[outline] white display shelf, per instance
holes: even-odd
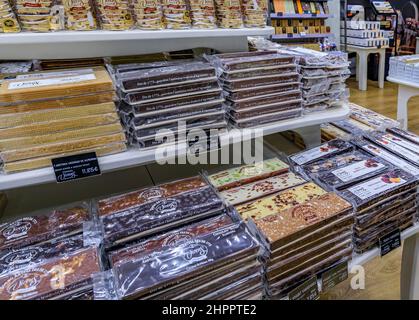
[[[258,129],[262,129],[264,135],[269,135],[275,133],[312,126],[327,122],[339,121],[348,117],[350,111],[348,106],[345,106],[303,116],[299,118],[282,121],[266,125],[257,127]],[[102,172],[107,172],[124,169],[130,167],[144,165],[150,163],[155,162],[155,150],[141,151],[137,149],[129,149],[127,151],[113,155],[99,157],[99,162]],[[55,176],[52,167],[10,174],[0,174],[0,190],[5,190],[51,182],[55,182]],[[228,141],[237,141],[237,136],[241,136],[241,130],[236,130],[230,133]],[[168,154],[167,158],[171,158],[175,156],[176,148],[168,148]],[[225,142],[225,136],[220,139]]]
[[[377,247],[362,254],[354,255],[349,265],[349,269],[356,265],[363,265],[375,258],[380,256],[380,248]],[[419,233],[419,224],[416,224],[411,227],[405,230],[401,233],[401,239],[404,240],[415,234]]]
[[[52,59],[56,58],[65,59],[142,54],[200,48],[211,48],[226,52],[243,50],[247,51],[247,36],[271,36],[274,32],[274,28],[268,26],[264,28],[216,29],[159,30],[150,31],[142,30],[112,31],[99,30],[95,31],[65,31],[46,33],[33,33],[27,32],[4,34],[0,35],[0,59]]]
[[[402,79],[394,77],[388,76],[387,79],[389,81],[397,84],[402,85],[419,89],[419,84],[418,82],[414,82],[406,80],[407,79]]]

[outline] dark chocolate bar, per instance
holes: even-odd
[[[223,85],[223,89],[235,91],[234,90],[249,88],[254,88],[271,85],[282,84],[293,82],[298,82],[300,78],[299,73],[291,73],[289,74],[285,74],[269,76],[250,78],[244,79],[228,80],[224,81]]]
[[[117,292],[123,299],[138,298],[156,287],[164,287],[169,285],[175,281],[185,280],[234,261],[246,256],[251,255],[258,250],[258,244],[254,239],[247,231],[243,223],[238,223],[204,236],[192,239],[173,248],[169,247],[165,247],[161,252],[142,257],[140,259],[128,261],[122,264],[118,264],[113,270],[115,276]]]
[[[0,277],[0,300],[59,299],[73,294],[79,291],[85,291],[92,286],[91,274],[101,271],[97,248],[91,247],[67,255],[56,259],[46,260],[33,266],[26,268],[19,269],[13,272]]]
[[[237,100],[249,98],[253,98],[261,96],[278,94],[296,90],[300,90],[300,84],[297,80],[297,82],[276,84],[266,86],[235,90],[229,92],[229,99],[233,100]]]
[[[289,56],[276,53],[272,53],[274,54],[255,56],[245,56],[237,58],[222,58],[218,60],[221,65],[222,69],[231,71],[244,69],[255,68],[278,65],[293,64],[295,60],[295,57],[289,55]]]
[[[171,225],[182,223],[183,220],[192,221],[195,219],[201,219],[207,216],[213,215],[222,211],[224,207],[223,202],[212,188],[208,186],[172,197],[164,198],[154,202],[150,202],[115,214],[104,216],[102,219],[104,230],[104,237],[107,243],[123,243],[129,238],[138,238],[142,235],[155,233],[154,229],[161,231],[167,230]]]
[[[278,103],[284,103],[293,101],[297,99],[301,99],[301,93],[298,89],[298,91],[293,91],[285,93],[281,93],[274,95],[270,95],[267,97],[255,97],[247,99],[243,99],[234,101],[234,100],[227,98],[227,104],[230,108],[235,110],[254,107],[265,105],[272,105]]]
[[[53,210],[47,214],[43,215],[21,218],[17,220],[1,224],[0,225],[0,250],[11,248],[17,248],[43,242],[52,239],[81,232],[83,223],[90,219],[90,214],[88,208],[84,206],[76,206],[71,208],[59,210]]]
[[[281,114],[285,118],[291,112],[292,114],[300,112],[302,107],[301,100],[291,100],[293,101],[276,103],[268,105],[262,105],[255,107],[243,109],[236,110],[232,109],[229,110],[229,115],[235,119],[239,120],[268,114],[272,115],[271,121]],[[258,121],[258,124],[264,123]]]
[[[246,69],[238,71],[232,72],[223,72],[220,77],[221,81],[226,80],[241,79],[246,78],[250,78],[262,76],[266,76],[278,74],[283,73],[293,73],[297,72],[297,65],[293,64],[285,64],[287,65],[272,66],[257,68]]]

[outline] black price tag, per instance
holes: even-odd
[[[293,38],[294,36],[294,34],[292,33],[288,33],[287,36],[289,38]]]
[[[325,291],[330,289],[334,287],[341,282],[347,279],[348,277],[348,262],[346,261],[344,262],[339,264],[329,270],[325,272],[321,275],[322,285],[322,291]]]
[[[52,159],[52,163],[57,182],[59,183],[78,179],[97,175],[101,175],[101,172],[97,157],[95,152],[90,152],[88,153],[80,154],[68,156]]]
[[[319,297],[319,292],[317,282],[317,278],[318,277],[314,276],[313,277],[309,279],[291,291],[288,295],[289,300],[317,300]]]
[[[277,15],[278,16],[282,17],[283,16],[283,12],[278,12]]]
[[[384,236],[379,239],[381,253],[381,257],[387,254],[397,248],[401,246],[401,235],[400,230],[396,230],[391,232]]]
[[[317,17],[317,13],[312,13],[312,17]]]

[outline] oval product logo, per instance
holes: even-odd
[[[25,219],[25,220],[21,219],[23,220],[18,220],[10,224],[1,231],[4,238],[8,241],[21,238],[26,237],[28,232],[31,228],[33,224],[33,222],[29,220]]]
[[[169,246],[173,247],[177,245],[193,239],[194,235],[192,233],[185,231],[180,231],[176,233],[168,236],[168,237],[165,238],[164,243],[165,246]]]
[[[139,197],[147,199],[160,198],[164,196],[164,193],[162,189],[163,188],[157,187],[153,188],[151,188],[144,191],[140,193]]]
[[[165,214],[170,213],[176,211],[177,207],[178,207],[178,203],[176,199],[165,199],[157,202],[152,206],[151,211],[155,213],[156,214]]]
[[[206,259],[207,257],[208,252],[208,248],[205,244],[197,243],[192,243],[184,247],[184,252],[183,256],[185,260],[192,263],[201,261]]]
[[[43,269],[34,269],[32,270],[28,270],[21,274],[18,274],[8,280],[4,285],[6,292],[10,295],[13,300],[18,300],[25,299],[29,298],[37,293],[37,288],[40,283],[44,277],[48,276],[48,272]]]
[[[9,265],[18,265],[25,264],[30,262],[39,255],[42,251],[42,249],[38,247],[34,247],[30,248],[23,248],[19,250],[13,251],[7,254],[0,259],[0,261],[5,263]]]

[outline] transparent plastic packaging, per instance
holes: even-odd
[[[250,165],[243,166],[230,169],[209,175],[208,179],[211,184],[220,191],[226,190],[231,188],[250,183],[283,173],[287,172],[289,168],[288,165],[277,158],[273,158]]]
[[[275,75],[279,73],[293,73],[297,72],[297,65],[293,64],[285,64],[286,65],[260,67],[245,69],[234,71],[223,71],[220,76],[222,81],[246,78],[252,78],[256,77],[263,76]]]
[[[214,59],[213,64],[222,69],[226,71],[234,71],[267,67],[272,66],[277,66],[293,64],[295,63],[295,59],[293,56],[285,55],[274,53],[268,51],[257,55],[250,53],[244,52],[231,56],[220,55],[216,55],[211,59]]]
[[[291,82],[296,82],[300,80],[300,77],[298,73],[291,73],[289,74],[285,74],[270,76],[259,77],[242,79],[231,80],[227,80],[223,82],[223,87],[227,90],[235,91],[239,89],[251,89],[259,87],[272,85],[283,84]]]
[[[353,103],[348,103],[351,110],[351,114],[350,117],[369,126],[371,126],[377,129],[383,129],[388,128],[399,127],[400,123],[392,119],[388,118],[369,109],[360,106]]]
[[[344,131],[330,123],[325,123],[327,124],[321,124],[321,137],[323,142],[333,140],[338,138],[341,139],[348,140],[350,136],[351,135]]]
[[[213,187],[206,187],[148,203],[113,214],[104,216],[101,220],[103,225],[105,242],[109,245],[115,245],[123,243],[172,228],[189,222],[208,217],[220,213],[224,210],[224,204],[212,188]]]
[[[241,4],[240,0],[215,0],[216,10],[216,15],[219,28],[243,28],[243,19],[241,9]]]
[[[72,252],[70,252],[62,256],[44,260],[28,267],[15,270],[0,277],[0,287],[5,289],[0,292],[0,300],[33,300],[62,299],[80,292],[84,292],[93,288],[92,274],[102,271],[100,258],[100,254],[97,247],[88,247]]]
[[[97,29],[97,24],[96,17],[94,13],[94,9],[95,5],[93,4],[92,0],[61,0],[64,8],[65,20],[65,27],[67,30],[78,31],[88,31]]]
[[[265,106],[279,105],[284,107],[282,108],[278,107],[278,111],[283,110],[291,109],[296,102],[301,102],[301,91],[294,90],[296,91],[292,91],[276,94],[275,95],[259,96],[249,98],[234,100],[228,97],[226,104],[230,109],[237,110],[255,107],[261,108]],[[301,103],[297,106],[301,108]]]
[[[262,28],[266,27],[267,19],[268,7],[268,1],[264,0],[242,0],[241,3],[244,25],[249,28],[254,27]]]
[[[95,0],[95,7],[97,12],[100,25],[103,30],[128,30],[134,28],[134,21],[132,13],[132,9],[130,5],[129,0]]]
[[[187,29],[191,28],[191,20],[190,13],[187,2],[184,0],[162,0],[163,20],[165,25],[167,29]]]
[[[21,30],[20,26],[14,11],[9,0],[1,0],[0,3],[0,33],[9,33],[20,32]]]
[[[214,0],[189,0],[190,12],[191,16],[192,26],[195,28],[212,29],[217,28],[217,21],[216,17],[215,4]]]
[[[373,130],[374,129],[364,124],[353,119],[349,118],[349,119],[342,120],[333,122],[333,125],[353,135],[357,135],[361,136],[366,133]]]
[[[407,140],[417,145],[419,145],[419,136],[413,133],[396,127],[391,128],[387,129],[388,132]]]
[[[296,116],[301,114],[301,100],[292,100],[288,102],[275,103],[247,108],[237,109],[237,110],[230,108],[228,110],[233,122],[243,125],[248,122],[252,123],[256,120],[260,120],[259,125],[265,123],[264,116],[271,116],[271,122]],[[255,125],[258,126],[257,122]]]
[[[192,280],[192,287],[194,280],[198,281],[200,276],[207,275],[209,280],[215,279],[217,275],[216,271],[241,259],[254,257],[260,250],[259,244],[250,234],[242,223],[236,223],[211,233],[193,238],[188,241],[178,244],[174,247],[165,247],[150,254],[116,265],[112,270],[114,281],[113,285],[114,291],[119,299],[132,299],[145,298],[156,292],[168,292],[179,284]],[[95,286],[95,290],[106,293],[106,287]],[[210,277],[211,273],[215,276]]]
[[[40,215],[26,217],[0,224],[0,250],[10,249],[14,249],[36,244],[49,240],[81,233],[83,229],[83,224],[91,219],[90,208],[88,204],[82,202],[77,204],[73,204],[57,209],[47,210]]]
[[[160,0],[130,0],[135,20],[135,25],[138,29],[151,30],[157,30],[164,29],[163,18],[162,6]]]
[[[280,94],[281,93],[285,94],[286,92],[291,91],[300,90],[300,82],[291,82],[289,83],[284,83],[255,87],[250,89],[248,88],[240,89],[229,91],[228,95],[230,100],[237,100],[251,98],[255,98],[259,96],[272,95]]]
[[[18,18],[22,31],[39,32],[46,32],[62,30],[64,29],[64,9],[60,4],[60,0],[47,0],[42,2],[34,0],[14,0],[14,10]]]

